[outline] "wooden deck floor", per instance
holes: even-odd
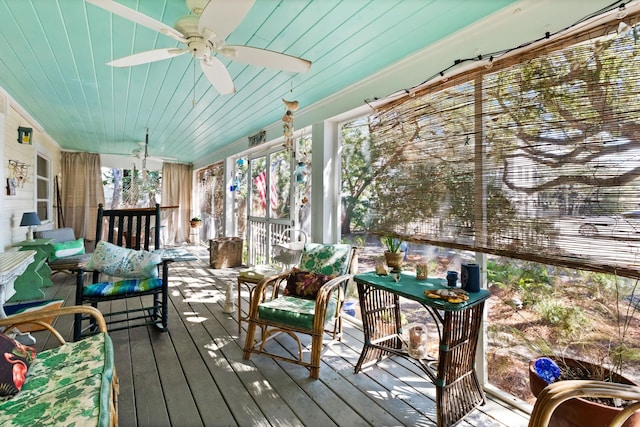
[[[346,426],[436,426],[435,388],[413,364],[400,358],[388,359],[357,374],[353,371],[362,346],[363,335],[356,325],[346,322],[344,342],[333,345],[324,355],[319,381],[310,379],[306,368],[256,355],[246,362],[242,357],[245,323],[241,336],[237,332],[236,315],[223,313],[227,282],[236,282],[237,272],[231,269],[217,270],[209,268],[207,250],[197,250],[201,260],[170,265],[170,329],[168,333],[160,333],[152,327],[142,327],[111,333],[116,353],[116,365],[120,380],[119,411],[120,426]],[[527,425],[528,415],[490,398],[488,403],[467,416],[458,426],[491,426],[514,427]],[[55,286],[46,289],[47,298],[64,298],[67,304],[73,303],[74,277],[58,273],[54,278]],[[297,348],[289,337],[282,336],[268,342],[272,347],[284,353]],[[38,347],[48,345],[37,331]],[[70,336],[71,324],[63,326]]]

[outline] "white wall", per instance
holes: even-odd
[[[36,211],[36,195],[35,191],[36,173],[36,157],[38,153],[49,160],[52,171],[49,192],[52,196],[54,202],[51,213],[52,220],[56,218],[55,197],[53,185],[55,176],[60,174],[60,161],[61,151],[59,146],[28,113],[0,88],[0,157],[2,161],[0,176],[3,188],[0,200],[0,252],[9,249],[13,244],[26,239],[27,228],[19,226],[23,212]],[[9,175],[9,160],[15,160],[29,165],[27,179],[23,185],[16,188],[16,192],[14,196],[7,195],[7,179]],[[18,143],[18,126],[33,128],[32,145]],[[55,223],[50,221],[37,228],[47,228],[54,227]]]

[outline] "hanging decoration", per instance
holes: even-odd
[[[27,144],[31,145],[32,143],[32,136],[33,130],[32,128],[22,127],[18,127],[18,137],[17,141],[22,144]]]
[[[9,173],[8,177],[13,181],[12,184],[15,190],[15,187],[23,188],[26,182],[30,182],[29,168],[32,166],[17,160],[9,160],[9,165],[8,167]]]
[[[284,146],[286,150],[292,151],[294,147],[294,112],[298,109],[299,103],[298,101],[288,101],[283,98],[282,99],[285,106],[285,113],[282,118],[283,126],[284,142]]]
[[[256,134],[248,137],[249,143],[249,147],[252,147],[263,143],[266,142],[266,132],[267,131],[263,130]]]
[[[230,190],[231,192],[238,191],[240,186],[239,179],[239,172],[238,168],[242,167],[244,164],[244,159],[240,158],[239,160],[238,158],[236,162],[237,166],[235,176],[232,185],[230,185]]]
[[[305,163],[303,161],[299,161],[297,164],[295,171],[295,179],[297,183],[305,183],[307,178],[307,172]]]

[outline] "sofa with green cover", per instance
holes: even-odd
[[[98,310],[88,306],[70,306],[20,314],[0,320],[0,326],[7,334],[0,334],[0,400],[0,425],[4,427],[15,426],[96,426],[106,427],[117,425],[117,396],[118,390],[113,348],[104,319]],[[66,342],[60,333],[46,321],[51,318],[66,315],[74,315],[79,313],[94,316],[99,333],[76,342]],[[57,346],[37,352],[32,348],[15,343],[16,347],[11,347],[11,329],[28,324],[37,324],[48,330],[55,337]]]

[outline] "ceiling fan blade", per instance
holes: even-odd
[[[222,95],[235,93],[235,88],[229,72],[223,63],[218,59],[214,57],[210,57],[200,61],[202,71],[213,86]]]
[[[183,34],[171,27],[150,17],[111,0],[85,0],[85,2],[92,4],[128,20],[166,35],[186,44],[186,40]]]
[[[199,33],[205,36],[208,40],[213,41],[223,42],[230,33],[239,25],[253,5],[256,0],[210,0],[201,15],[198,24],[198,29]]]
[[[106,64],[115,67],[128,67],[158,61],[175,57],[185,53],[189,50],[188,49],[170,48],[164,48],[162,49],[152,50],[139,53],[113,60]]]
[[[312,62],[305,59],[269,50],[249,46],[233,45],[227,45],[218,51],[228,58],[234,61],[250,65],[272,68],[285,71],[305,73],[310,69]]]

